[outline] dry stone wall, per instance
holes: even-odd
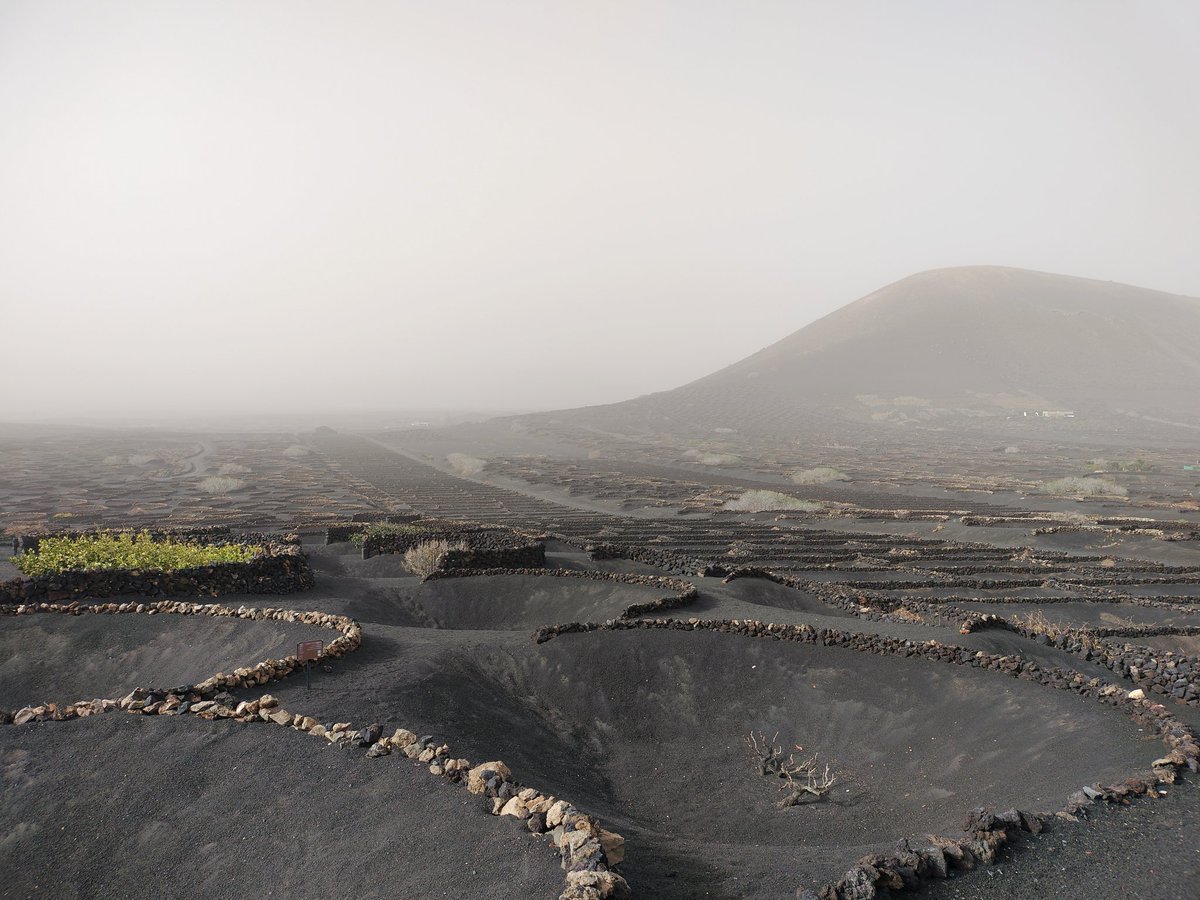
[[[264,546],[263,554],[248,562],[224,563],[165,572],[122,569],[66,572],[14,579],[0,583],[0,603],[57,602],[77,597],[110,597],[129,594],[153,597],[174,596],[213,596],[236,593],[257,594],[286,594],[310,589],[313,584],[313,576],[307,558],[299,546],[274,539],[261,538],[248,541]]]
[[[434,540],[443,540],[451,544],[465,544],[467,549],[452,549],[443,560],[440,568],[447,569],[535,568],[545,566],[545,542],[540,537],[510,528],[468,522],[424,519],[407,516],[389,516],[380,521],[392,524],[403,523],[415,526],[413,530],[376,534],[368,532],[372,523],[346,523],[329,527],[326,531],[326,544],[351,540],[355,535],[363,534],[362,553],[364,559],[383,554],[401,554],[423,543]]]
[[[555,539],[589,553],[594,560],[625,559],[642,563],[678,575],[695,575],[714,574],[713,567],[699,559],[667,550],[639,545],[609,543],[605,542],[595,543],[583,541],[563,535],[555,534]]]
[[[1103,665],[1117,675],[1130,680],[1146,694],[1155,694],[1195,707],[1200,705],[1200,657],[1125,643],[1121,644],[1107,640],[1100,633],[1067,629],[1053,637],[1022,624],[991,614],[970,614],[964,619],[961,629],[964,634],[987,628],[1000,628]],[[1194,626],[1148,626],[1141,634],[1167,635],[1200,633]]]
[[[1120,802],[1134,796],[1156,792],[1160,785],[1173,784],[1183,770],[1200,773],[1200,742],[1194,732],[1161,704],[1147,698],[1141,689],[1130,691],[1068,669],[1042,666],[1018,656],[995,655],[931,641],[917,642],[878,635],[800,625],[775,624],[752,620],[657,619],[612,620],[606,623],[569,623],[540,629],[534,636],[539,643],[565,633],[637,629],[704,630],[764,639],[815,644],[889,656],[920,658],[983,669],[1075,693],[1120,710],[1141,726],[1158,734],[1166,746],[1166,753],[1149,764],[1149,772],[1137,773],[1117,784],[1092,784],[1072,793],[1058,811],[1025,812],[1013,809],[995,813],[982,809],[971,810],[964,824],[967,838],[929,837],[927,843],[901,842],[894,854],[865,856],[838,881],[825,885],[819,892],[801,892],[801,900],[871,900],[887,891],[915,890],[931,879],[946,877],[950,869],[965,870],[993,863],[998,849],[1018,831],[1040,832],[1053,819],[1075,820],[1093,802]]]
[[[348,722],[322,723],[312,717],[283,709],[271,694],[240,702],[228,691],[257,688],[295,673],[305,665],[294,655],[213,675],[196,684],[158,690],[139,687],[119,699],[93,698],[66,704],[45,704],[0,712],[0,724],[18,726],[34,722],[65,721],[118,711],[136,715],[185,716],[250,724],[270,724],[303,732],[346,750],[365,749],[367,757],[377,759],[396,754],[426,766],[430,774],[461,785],[482,799],[490,815],[516,817],[531,834],[543,837],[558,851],[566,880],[559,900],[627,900],[631,895],[627,882],[614,868],[624,859],[624,839],[566,801],[519,783],[501,760],[472,765],[468,759],[456,757],[448,745],[399,727],[388,736],[378,722],[357,728]],[[321,612],[217,605],[166,600],[148,603],[20,603],[0,606],[0,615],[61,614],[65,615],[158,614],[226,617],[305,624],[331,629],[340,634],[318,654],[318,665],[359,648],[364,634],[360,625],[350,618]]]

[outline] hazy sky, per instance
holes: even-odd
[[[1184,2],[698,2],[166,2],[0,2],[0,420],[115,412],[463,407],[540,408],[610,401],[679,385],[741,357],[887,282],[926,268],[982,262],[1045,269],[1200,295],[1200,3]]]

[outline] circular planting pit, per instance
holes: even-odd
[[[333,638],[327,629],[285,622],[185,616],[169,614],[68,615],[49,613],[6,617],[0,630],[0,710],[41,702],[70,703],[83,699],[120,697],[137,686],[167,688],[197,682],[219,672],[293,654],[298,641],[320,639],[327,643]]]
[[[564,635],[529,650],[487,644],[442,651],[418,681],[394,689],[395,698],[421,719],[439,722],[441,735],[472,758],[503,759],[527,781],[587,808],[629,840],[623,871],[640,896],[791,897],[796,889],[837,878],[866,853],[890,850],[897,839],[934,833],[958,837],[965,812],[976,806],[1056,811],[1072,791],[1097,780],[1120,780],[1161,754],[1163,745],[1116,711],[1074,694],[964,666],[715,633],[635,630]],[[837,779],[824,799],[780,810],[780,780],[762,777],[744,739],[752,732],[773,736],[799,757],[817,753]]]
[[[575,621],[603,621],[619,617],[629,605],[649,602],[676,594],[670,588],[626,584],[614,581],[579,578],[512,574],[435,579],[379,588],[368,597],[348,604],[346,614],[362,622],[387,625],[449,629],[502,630],[531,631],[548,623]]]
[[[0,863],[5,897],[259,897],[554,898],[564,883],[557,854],[506,819],[487,816],[477,798],[460,787],[435,778],[400,755],[378,760],[330,749],[326,743],[291,729],[186,718],[118,715],[93,716],[60,728],[56,723],[0,730],[5,789],[0,794]]]

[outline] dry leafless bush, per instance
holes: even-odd
[[[1045,492],[1059,496],[1096,497],[1110,496],[1115,497],[1125,497],[1128,493],[1126,488],[1108,479],[1093,477],[1070,476],[1042,483],[1042,488]]]
[[[481,474],[486,466],[486,460],[460,453],[451,453],[446,456],[446,461],[450,469],[456,473],[468,477],[473,477]]]
[[[224,496],[245,486],[245,482],[237,478],[226,476],[213,476],[202,479],[199,483],[200,488],[206,493],[216,496]]]
[[[1012,623],[1022,627],[1035,634],[1043,635],[1052,640],[1056,640],[1060,637],[1070,637],[1077,640],[1089,649],[1098,649],[1100,642],[1093,630],[1085,627],[1069,628],[1058,624],[1052,621],[1040,610],[1034,610],[1024,615],[1016,615],[1011,618]]]
[[[418,544],[406,551],[404,555],[404,565],[411,572],[421,577],[426,578],[439,570],[448,553],[454,550],[464,550],[469,548],[462,542],[451,543],[442,539],[435,539]]]
[[[282,451],[282,455],[286,457],[296,459],[308,456],[310,452],[307,448],[299,445],[292,445]]]
[[[742,458],[734,454],[691,449],[684,452],[684,457],[689,461],[708,466],[734,466],[743,463]]]
[[[775,491],[763,490],[748,490],[736,499],[727,501],[724,505],[726,510],[747,512],[788,511],[817,512],[823,507],[818,503],[804,500]]]
[[[812,485],[823,484],[838,481],[850,481],[849,476],[837,469],[825,465],[808,469],[793,471],[790,476],[793,483],[800,485]]]
[[[745,744],[757,763],[759,774],[764,777],[775,777],[785,782],[779,787],[788,793],[776,804],[781,810],[798,805],[804,801],[821,799],[831,788],[836,780],[828,765],[821,767],[817,754],[797,762],[794,753],[789,753],[785,758],[782,746],[778,744],[778,733],[768,741],[762,733],[757,735],[752,732],[745,739]]]

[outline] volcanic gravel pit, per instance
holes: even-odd
[[[46,701],[64,703],[97,697],[120,697],[137,686],[165,688],[195,683],[217,672],[291,654],[300,640],[331,639],[326,630],[301,624],[159,614],[70,615],[36,614],[4,618],[0,634],[0,708],[16,708],[30,703]]]
[[[545,624],[561,621],[601,621],[618,617],[630,605],[650,602],[673,593],[667,589],[609,581],[541,575],[498,575],[439,579],[425,582],[406,578],[400,585],[379,587],[372,598],[355,601],[347,606],[345,613],[361,621],[382,624],[451,629],[531,631]]]
[[[535,782],[594,811],[642,850],[623,867],[631,885],[650,896],[782,897],[795,890],[800,872],[813,884],[838,877],[865,853],[886,850],[899,838],[955,831],[967,809],[983,805],[1055,810],[1080,782],[1118,778],[1147,761],[1160,747],[1123,716],[1083,698],[966,667],[878,656],[835,648],[767,642],[719,633],[626,632],[563,636],[536,649],[484,646],[438,655],[425,678],[398,691],[419,720],[441,722],[444,735],[476,756],[500,756]],[[756,731],[828,761],[838,780],[827,800],[780,811],[778,782],[760,777],[743,739]],[[702,861],[704,874],[678,864],[681,857]]]

